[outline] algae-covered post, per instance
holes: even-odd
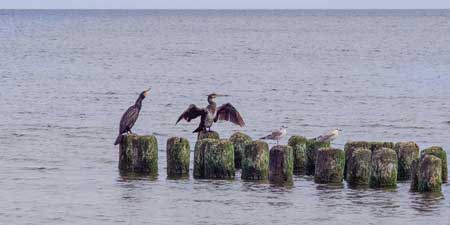
[[[294,162],[293,167],[294,165],[293,173],[297,175],[300,175],[305,173],[306,159],[306,148],[307,140],[305,137],[294,135],[289,139],[288,144],[288,145],[292,147],[293,151],[293,158]]]
[[[397,172],[398,164],[396,152],[392,149],[383,147],[372,152],[371,171],[370,182],[370,187],[376,188],[379,187],[396,187],[397,183]]]
[[[234,152],[233,144],[229,140],[209,139],[202,139],[196,143],[194,154],[194,178],[207,179],[231,179],[235,177]]]
[[[190,147],[189,142],[187,139],[179,137],[172,137],[167,140],[166,150],[167,152],[167,175],[170,177],[185,177],[189,176],[190,152]]]
[[[419,169],[419,165],[420,159],[414,159],[411,165],[411,182],[410,187],[411,191],[418,191],[418,183]]]
[[[275,145],[277,146],[272,147],[269,154],[269,180],[273,182],[279,183],[290,182],[292,181],[293,173],[293,154],[291,146],[279,145]]]
[[[235,165],[236,169],[240,169],[241,167],[241,163],[246,145],[252,142],[252,141],[251,137],[241,132],[237,132],[230,136],[229,140],[233,143],[234,149]]]
[[[244,180],[267,180],[269,172],[269,153],[268,144],[265,142],[257,140],[250,143],[245,146],[242,162],[242,173],[241,178]]]
[[[352,142],[347,142],[344,147],[345,155],[345,162],[344,175],[344,179],[347,179],[347,177],[348,171],[347,173],[349,163],[348,162],[354,151],[359,148],[363,148],[371,150],[370,149],[370,147],[369,142],[361,141],[350,141]]]
[[[442,160],[434,155],[424,155],[420,160],[419,167],[418,182],[418,186],[417,190],[420,192],[437,192],[441,191],[442,179]]]
[[[371,166],[371,161],[372,151],[367,148],[360,147],[355,149],[351,150],[351,155],[347,160],[345,165],[347,174],[346,178],[347,182],[351,185],[368,185],[369,181]]]
[[[447,183],[448,181],[447,155],[445,151],[444,151],[442,147],[434,146],[430,147],[421,151],[421,158],[425,155],[433,155],[441,159],[442,161],[442,181],[443,183]]]
[[[341,183],[343,179],[343,175],[345,159],[344,151],[340,149],[326,147],[328,148],[321,148],[317,151],[315,167],[315,173],[314,178],[315,182],[320,183]]]
[[[407,180],[411,178],[411,169],[412,163],[414,160],[419,158],[419,149],[418,145],[414,142],[410,141],[411,142],[400,142],[396,143],[394,149],[396,152],[398,159],[398,180]]]
[[[395,145],[393,142],[380,142],[372,141],[374,142],[369,142],[369,147],[371,150],[373,152],[379,149],[384,148],[394,149]]]
[[[158,149],[157,140],[155,136],[148,135],[146,136],[140,136],[133,134],[123,136],[119,149],[119,169],[123,172],[145,173],[146,174],[156,175],[158,172]]]
[[[197,141],[199,141],[203,139],[220,139],[220,137],[218,133],[214,131],[203,131],[199,132],[197,137]]]
[[[315,171],[316,154],[318,150],[319,149],[325,147],[330,147],[330,142],[325,142],[317,141],[313,139],[309,139],[306,144],[306,155],[305,174],[308,175],[314,175]]]

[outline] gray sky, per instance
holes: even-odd
[[[64,8],[71,9],[75,8],[90,9],[354,9],[358,8],[365,9],[395,9],[412,8],[416,9],[427,8],[450,8],[450,0],[0,0],[0,8],[6,9],[11,8],[22,8],[43,9]]]

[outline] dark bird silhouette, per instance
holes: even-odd
[[[128,108],[126,112],[123,115],[121,119],[120,124],[119,133],[114,144],[115,145],[121,143],[123,137],[122,133],[132,133],[131,130],[135,123],[138,118],[141,108],[143,99],[147,96],[150,89],[147,89],[141,93],[135,103],[135,104]]]
[[[196,105],[192,104],[180,115],[176,123],[177,124],[182,118],[189,122],[194,119],[200,116],[200,123],[197,129],[194,130],[193,133],[209,130],[213,123],[219,120],[224,120],[229,121],[233,123],[242,127],[246,125],[240,113],[236,109],[236,108],[229,103],[224,104],[217,108],[215,101],[216,97],[225,96],[214,93],[209,94],[207,100],[209,104],[206,108],[198,108]]]

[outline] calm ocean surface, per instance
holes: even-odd
[[[450,220],[450,184],[444,184],[442,194],[428,195],[409,192],[409,182],[401,183],[394,190],[352,189],[345,184],[337,187],[315,184],[310,177],[295,177],[293,186],[284,187],[240,181],[240,171],[234,181],[200,180],[181,180],[166,180],[165,146],[167,138],[175,135],[189,138],[193,147],[195,136],[191,132],[197,124],[183,122],[174,127],[177,117],[189,104],[206,105],[206,94],[214,91],[231,95],[218,100],[219,104],[230,102],[241,112],[248,126],[242,129],[229,123],[216,124],[213,128],[224,138],[239,130],[257,138],[286,123],[289,133],[314,137],[335,127],[343,128],[342,134],[333,144],[341,149],[347,140],[416,141],[422,149],[434,145],[443,146],[450,154],[450,11],[212,11],[28,11],[0,10],[0,224],[209,224],[439,224],[448,225]],[[137,98],[137,94],[148,87],[153,88],[149,98],[145,98],[140,117],[134,128],[136,133],[157,135],[159,145],[159,177],[154,179],[122,177],[118,170],[118,148],[113,145],[121,115]]]

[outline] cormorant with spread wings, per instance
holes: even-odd
[[[197,129],[194,130],[193,133],[209,130],[213,123],[219,120],[224,120],[229,121],[233,123],[242,127],[246,125],[240,113],[236,109],[236,108],[229,103],[224,104],[217,108],[215,101],[216,97],[225,96],[214,93],[209,94],[207,100],[209,104],[206,108],[199,108],[193,104],[190,105],[187,110],[184,111],[177,120],[176,125],[182,118],[189,122],[194,119],[200,116],[200,123]]]

